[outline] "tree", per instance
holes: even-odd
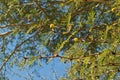
[[[27,65],[37,65],[36,60],[45,60],[43,61],[48,62],[52,59],[57,57],[61,59],[61,61],[71,63],[71,65],[66,78],[60,78],[67,80],[96,80],[101,78],[108,79],[117,79],[116,75],[118,75],[120,64],[120,5],[120,0],[13,0],[9,1],[5,0],[1,0],[0,3],[1,8],[0,9],[0,42],[1,46],[0,50],[1,56],[1,61],[0,72],[6,67],[4,66],[16,65],[20,67],[23,67]],[[39,50],[43,47],[39,46],[42,44],[49,52],[42,52]],[[61,54],[59,53],[64,52]],[[12,49],[11,45],[12,43]]]

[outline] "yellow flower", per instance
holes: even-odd
[[[110,11],[114,12],[115,10],[115,8],[111,8],[113,9]]]
[[[74,38],[74,42],[78,42],[79,41],[78,38]]]
[[[50,28],[55,28],[55,25],[54,24],[50,24]]]

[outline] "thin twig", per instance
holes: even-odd
[[[1,71],[8,61],[15,53],[22,45],[34,36],[39,32],[39,29],[38,29],[35,34],[25,40],[15,47],[14,50],[10,53],[9,54],[7,58],[7,60],[6,58],[0,68],[0,72]]]
[[[47,18],[49,18],[49,17],[46,10],[43,8],[41,6],[37,0],[34,0],[36,4],[39,9],[40,10],[44,13]]]
[[[0,34],[0,36],[6,36],[10,34],[11,32],[12,34],[12,31],[8,31],[10,32],[7,32]]]

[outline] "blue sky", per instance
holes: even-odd
[[[24,67],[24,69],[21,68],[14,65],[12,66],[14,67],[7,67],[7,70],[6,75],[9,79],[10,80],[31,80],[30,76],[34,77],[33,78],[33,80],[43,80],[44,77],[45,79],[46,80],[56,80],[56,75],[57,77],[57,78],[64,77],[66,75],[67,71],[67,70],[70,66],[70,64],[68,63],[60,62],[62,61],[58,58],[56,58],[52,59],[47,65],[46,63],[41,61],[40,64],[43,66],[35,65],[31,68],[27,67],[29,66]],[[8,43],[6,51],[6,53],[10,53],[13,49],[14,51],[14,49],[17,44],[19,40],[17,39],[19,39],[17,35],[16,38],[15,36],[12,43]],[[44,53],[44,52],[49,54],[49,52],[46,47],[40,44],[41,45],[36,46],[41,53]],[[0,30],[0,33],[2,33],[2,30]],[[7,38],[8,40],[12,38]],[[46,56],[44,54],[42,55]],[[0,43],[2,44],[1,41]],[[7,49],[9,48],[10,50]],[[35,72],[36,71],[38,72]],[[39,76],[41,77],[38,77]]]
[[[61,62],[59,58],[56,58],[52,60],[49,64],[45,64],[44,62],[40,63],[43,65],[41,67],[37,65],[33,66],[35,67],[29,68],[27,66],[23,69],[21,69],[15,66],[12,66],[14,67],[10,69],[13,70],[8,72],[10,73],[7,73],[7,77],[8,76],[10,80],[31,80],[30,77],[31,76],[33,76],[33,80],[44,80],[42,79],[49,80],[56,80],[56,76],[59,80],[60,77],[64,77],[66,75],[67,71],[68,67],[69,69],[70,64],[66,63],[65,65],[63,62]],[[33,72],[36,70],[38,72]],[[24,78],[27,77],[27,79]],[[18,74],[20,75],[17,75]],[[39,76],[41,77],[38,77]]]

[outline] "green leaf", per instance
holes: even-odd
[[[28,59],[26,63],[26,64],[31,65],[36,61],[37,58],[38,60],[39,56],[33,56],[29,58]]]

